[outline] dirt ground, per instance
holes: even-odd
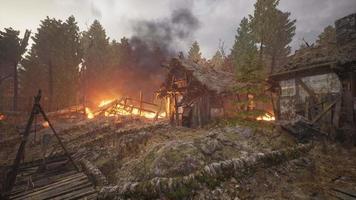
[[[69,121],[57,120],[53,122],[68,149],[77,157],[85,158],[91,162],[100,169],[111,185],[122,185],[128,182],[149,180],[156,177],[178,177],[187,175],[211,163],[237,158],[244,158],[260,152],[268,152],[295,146],[298,142],[289,134],[281,131],[270,124],[262,123],[254,128],[244,125],[226,125],[216,124],[200,129],[192,129],[181,127],[173,127],[164,122],[155,122],[137,119],[122,118],[118,119],[103,118],[92,120],[79,119]],[[248,177],[238,180],[232,177],[213,188],[206,187],[199,190],[190,192],[186,199],[341,199],[340,194],[334,191],[341,188],[356,192],[356,148],[329,141],[317,140],[313,142],[314,148],[304,157],[267,169],[260,169]],[[15,156],[19,142],[21,138],[14,127],[2,122],[0,126],[1,131],[0,164],[3,169],[5,165],[10,165]],[[50,129],[43,129],[37,132],[37,141],[33,143],[33,137],[26,150],[26,161],[41,159],[43,148],[40,141],[43,134],[51,134]],[[64,152],[58,147],[55,138],[51,138],[51,144],[46,151],[47,155],[59,155]]]

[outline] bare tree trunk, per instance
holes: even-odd
[[[262,63],[263,59],[263,40],[261,40],[260,49],[260,60]]]
[[[270,73],[271,75],[274,71],[276,62],[276,57],[275,52],[272,56],[271,61],[271,66]]]
[[[14,78],[13,83],[13,88],[14,86],[13,90],[14,94],[13,92],[13,111],[17,111],[18,101],[18,73],[17,68],[18,62],[16,62],[15,64],[14,62],[13,80]]]
[[[53,68],[51,60],[49,63],[49,67],[48,65],[49,69],[49,99],[48,110],[52,111],[53,101],[53,93],[54,89],[53,86],[54,88],[53,77]]]

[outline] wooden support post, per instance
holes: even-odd
[[[16,157],[12,166],[12,168],[7,175],[6,180],[4,187],[5,195],[7,195],[12,189],[16,180],[16,178],[20,164],[21,159],[24,157],[25,147],[30,133],[31,127],[35,117],[39,112],[39,108],[38,107],[41,97],[41,91],[40,89],[36,97],[34,97],[34,103],[32,109],[31,114],[28,120],[25,131],[23,135],[21,143],[17,152]]]
[[[143,97],[142,92],[141,90],[139,96],[140,100],[139,113],[140,117],[141,116],[141,112],[143,103]]]
[[[64,151],[66,155],[77,171],[79,172],[79,169],[74,162],[74,161],[65,147],[58,135],[56,131],[49,120],[47,116],[40,105],[37,106],[39,106],[39,110],[46,122],[47,121],[49,125],[49,126],[53,132],[58,141],[60,145]]]
[[[320,113],[312,120],[312,124],[314,124],[318,121],[332,108],[337,102],[341,100],[342,99],[338,98],[329,105]]]
[[[178,106],[178,102],[176,93],[174,93],[174,100],[175,104],[174,102],[175,106],[175,113],[176,125],[179,126],[180,122],[179,124],[179,119]]]

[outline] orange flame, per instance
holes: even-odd
[[[103,100],[99,103],[98,107],[102,107],[109,104],[114,101],[114,99],[112,100]]]
[[[119,116],[139,116],[144,117],[150,119],[159,118],[163,118],[167,117],[165,112],[160,112],[157,117],[157,113],[153,112],[143,111],[137,108],[132,105],[128,105],[124,106],[121,104],[117,104],[108,109],[108,111],[104,112],[104,116],[108,117]],[[96,116],[94,112],[87,107],[85,108],[85,112],[86,114],[88,119],[92,119]],[[98,108],[101,108],[115,101],[115,99],[110,99],[112,100],[103,100],[98,104]]]
[[[86,114],[88,119],[93,119],[94,117],[94,113],[90,110],[91,109],[87,107],[85,108],[85,112]]]
[[[275,117],[272,115],[268,113],[265,114],[265,115],[257,117],[256,120],[261,121],[275,121]]]
[[[44,128],[48,128],[49,127],[49,123],[46,121],[42,123],[42,125]]]
[[[0,113],[0,121],[5,119],[5,115],[4,115]]]

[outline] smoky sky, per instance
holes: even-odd
[[[148,1],[138,0],[28,0],[24,1],[18,0],[0,0],[0,28],[12,27],[23,32],[27,28],[35,32],[41,20],[48,16],[65,20],[70,14],[75,16],[81,30],[86,30],[95,18],[102,23],[110,38],[118,40],[123,37],[131,38],[136,36],[149,38],[151,42],[159,42],[154,38],[149,37],[158,35],[160,39],[166,37],[163,44],[172,49],[187,51],[190,44],[195,40],[199,42],[203,55],[209,58],[213,55],[219,46],[219,41],[223,41],[225,45],[225,51],[229,52],[234,40],[237,28],[242,18],[252,14],[255,0],[152,0]],[[295,50],[302,42],[303,38],[309,42],[313,42],[325,27],[332,24],[337,19],[356,12],[356,0],[281,0],[279,7],[282,11],[291,12],[291,18],[297,20],[296,34],[291,45]],[[174,18],[174,12],[187,12],[186,15],[178,15]],[[150,27],[160,26],[150,34]],[[187,23],[195,26],[186,26]],[[152,24],[144,23],[146,21]],[[138,27],[141,23],[142,27]]]

